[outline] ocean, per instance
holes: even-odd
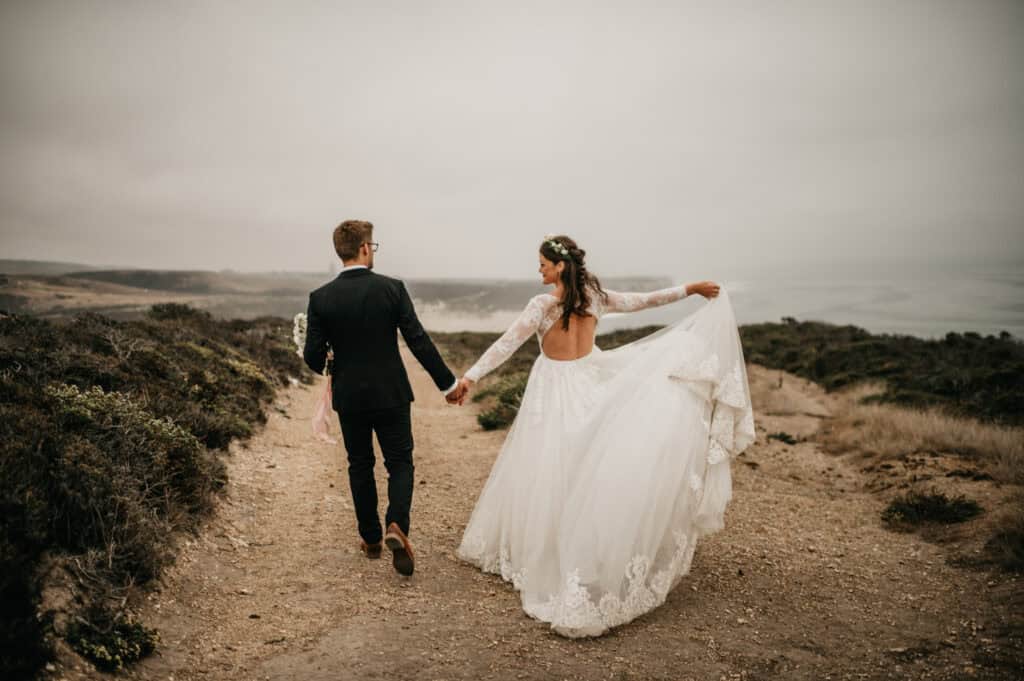
[[[973,267],[876,268],[868,273],[826,273],[803,268],[777,269],[716,280],[729,292],[738,323],[779,322],[783,317],[854,325],[875,333],[901,334],[927,338],[940,338],[951,332],[972,332],[997,335],[1004,331],[1024,340],[1024,267],[992,264]],[[502,331],[510,325],[531,294],[545,289],[529,281],[494,281],[469,284],[477,292],[472,296],[417,296],[416,286],[412,288],[420,318],[427,329],[439,331]],[[645,325],[670,323],[693,311],[704,299],[695,296],[674,304],[637,313],[609,315],[601,321],[600,332]],[[650,290],[673,282],[669,278],[637,279],[632,290]],[[489,302],[474,307],[468,300],[485,299]]]

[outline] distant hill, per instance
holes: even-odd
[[[208,312],[217,318],[251,319],[265,316],[290,317],[307,309],[308,293],[334,278],[328,273],[286,272],[245,273],[231,271],[127,269],[99,269],[73,264],[7,260],[8,271],[0,270],[0,310],[30,314],[48,318],[67,318],[88,311],[122,320],[139,319],[153,305],[163,303],[186,304]],[[423,316],[424,324],[439,324],[453,316],[464,324],[466,320],[508,311],[518,311],[533,296],[545,288],[536,280],[482,280],[411,279],[406,283]],[[670,284],[666,278],[610,278],[602,283],[616,290],[653,290]],[[488,328],[502,326],[509,321],[503,318],[488,322]]]
[[[140,289],[197,294],[239,294],[288,295],[305,294],[322,284],[327,277],[323,274],[303,273],[242,273],[226,271],[126,269],[111,270],[70,272],[65,277],[111,283]]]
[[[19,260],[13,259],[0,259],[0,274],[15,275],[32,275],[55,276],[74,272],[91,271],[103,268],[83,264],[52,261]]]

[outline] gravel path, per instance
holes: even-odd
[[[597,640],[567,641],[523,614],[511,586],[454,559],[454,548],[505,434],[482,432],[475,422],[476,407],[448,408],[416,362],[407,362],[418,399],[414,404],[416,482],[411,535],[417,554],[417,573],[409,580],[394,573],[389,560],[369,561],[359,553],[342,449],[312,440],[307,420],[321,387],[295,387],[281,393],[264,430],[247,444],[231,446],[228,496],[201,536],[189,542],[143,608],[143,620],[161,630],[161,651],[123,676],[140,679],[344,681],[350,679],[602,679],[639,681],[701,679],[1014,679],[1013,664],[1023,658],[1008,642],[1008,624],[1021,606],[1019,580],[950,566],[943,546],[883,529],[878,521],[883,499],[867,491],[854,459],[824,454],[812,440],[789,446],[765,435],[779,431],[810,437],[837,403],[814,385],[786,374],[784,390],[775,388],[780,372],[750,367],[759,438],[734,465],[735,493],[723,531],[700,543],[690,573],[658,610]],[[377,470],[383,498],[386,474],[380,461]]]

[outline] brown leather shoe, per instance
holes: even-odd
[[[406,536],[396,523],[391,523],[388,527],[384,538],[384,542],[393,553],[393,565],[396,571],[403,575],[408,576],[412,575],[414,571],[414,555],[411,544]]]
[[[364,540],[360,540],[360,549],[369,559],[380,559],[382,552],[382,543],[378,542],[373,544],[368,544]]]

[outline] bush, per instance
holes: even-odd
[[[103,669],[116,669],[151,650],[155,638],[122,607],[127,588],[154,579],[173,558],[175,534],[196,528],[226,480],[225,467],[216,453],[266,420],[262,408],[291,376],[313,380],[292,347],[290,322],[284,320],[216,321],[207,313],[179,305],[159,305],[142,321],[119,322],[91,313],[61,324],[21,315],[0,315],[0,591],[5,606],[0,621],[0,677],[27,676],[47,660],[49,632],[60,634]],[[66,619],[77,624],[57,632],[51,618],[37,618],[44,556],[81,577],[79,610]]]
[[[882,520],[888,525],[896,529],[903,529],[926,523],[936,523],[949,524],[963,522],[979,515],[982,511],[981,507],[974,501],[961,496],[951,498],[940,492],[933,491],[928,493],[910,492],[893,499],[882,513]]]
[[[528,374],[523,371],[509,376],[502,376],[500,380],[473,396],[473,401],[481,401],[491,397],[496,398],[497,402],[494,406],[480,413],[477,418],[479,424],[486,430],[493,430],[509,426],[517,414],[526,386]]]
[[[913,407],[939,406],[956,416],[967,416],[1007,425],[1024,425],[1024,343],[1008,334],[981,336],[975,333],[949,333],[943,340],[928,340],[905,335],[871,334],[859,327],[788,319],[783,324],[765,323],[745,325],[739,328],[746,360],[771,368],[785,370],[821,384],[829,391],[864,382],[884,382],[886,389],[881,394],[867,398],[868,402],[887,402]]]
[[[111,672],[120,671],[127,665],[146,657],[154,651],[159,640],[159,636],[155,629],[148,628],[128,617],[120,616],[111,617],[108,611],[98,608],[93,608],[80,619],[69,625],[66,638],[75,650],[102,671]]]
[[[783,431],[772,433],[767,435],[767,439],[775,439],[789,445],[795,445],[798,441],[795,437],[788,433]]]

